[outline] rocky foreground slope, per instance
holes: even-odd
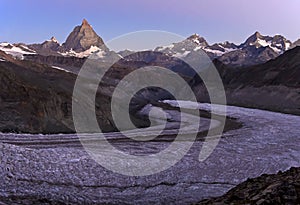
[[[300,168],[291,168],[290,170],[283,172],[278,172],[278,174],[273,174],[269,175],[265,174],[257,178],[249,179],[231,190],[221,197],[201,201],[198,205],[220,204],[252,204],[263,205],[271,204],[269,205],[282,204],[300,204]]]

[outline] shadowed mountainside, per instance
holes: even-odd
[[[293,49],[288,51],[275,59],[263,64],[249,67],[232,68],[223,64],[218,61],[214,61],[215,65],[219,71],[221,77],[223,81],[226,92],[227,102],[231,105],[271,110],[281,112],[300,115],[300,80],[300,46]],[[204,86],[201,83],[193,87],[199,97],[205,101],[208,101],[208,97]]]
[[[74,132],[74,128],[72,118],[72,95],[74,84],[76,79],[76,75],[72,73],[50,67],[45,64],[40,64],[29,61],[19,61],[3,53],[0,53],[5,60],[0,62],[0,86],[1,90],[0,97],[0,108],[1,112],[0,123],[0,130],[3,132],[17,132],[40,133],[65,133]],[[102,122],[103,129],[108,131],[114,129],[108,118],[110,117],[108,111],[110,107],[109,101],[109,97],[100,92],[96,101],[99,105],[96,109],[97,118]]]
[[[1,103],[0,108],[1,113],[0,122],[0,131],[5,132],[51,133],[64,133],[75,132],[72,117],[72,99],[73,89],[77,75],[66,70],[56,69],[48,65],[25,60],[18,60],[2,52],[0,54],[4,61],[0,61],[0,89],[1,87],[0,99]],[[111,106],[110,100],[115,87],[121,79],[131,71],[137,68],[151,65],[164,66],[168,66],[172,69],[178,69],[178,65],[188,67],[173,59],[165,60],[166,56],[160,56],[154,55],[158,62],[147,62],[147,58],[153,56],[153,52],[145,52],[144,55],[139,55],[131,56],[131,61],[122,60],[115,64],[106,76],[106,81],[100,84],[96,97],[96,111],[97,119],[103,131],[112,131],[116,130],[112,118],[110,110]],[[133,100],[132,114],[131,118],[137,126],[146,126],[148,121],[135,116],[137,109],[142,107],[148,103],[163,98],[161,90],[153,90],[153,92],[148,90],[134,97],[136,101]],[[63,58],[65,57],[52,56],[54,57],[43,57],[43,60],[51,59],[50,61],[58,59],[58,63],[64,64],[70,69],[68,65],[73,64],[78,70],[78,65],[83,64],[83,60],[73,57]],[[99,67],[98,61],[89,60],[89,63],[95,63],[95,66],[89,74],[90,76],[85,83],[86,92],[90,92],[89,87],[96,81]],[[93,109],[88,105],[87,109]]]

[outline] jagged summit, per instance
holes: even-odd
[[[66,42],[63,45],[63,46],[65,50],[72,50],[77,52],[81,52],[90,49],[92,46],[101,47],[105,44],[104,43],[101,37],[97,35],[97,34],[93,29],[86,19],[83,19],[82,23],[80,26],[76,26],[74,29],[67,38]]]
[[[83,19],[82,24],[82,26],[90,26],[90,25],[86,19]]]
[[[194,34],[187,38],[187,39],[192,41],[200,46],[204,47],[208,46],[208,44],[206,40],[198,34],[194,33],[196,34]]]
[[[252,36],[259,37],[261,37],[262,36],[260,32],[256,31]]]
[[[290,48],[292,44],[291,42],[281,35],[269,36],[265,36],[259,33],[260,32],[256,32],[248,38],[245,42],[246,43],[241,44],[241,47],[245,47],[254,46],[257,48],[264,47],[269,47],[277,53],[282,53]]]
[[[53,36],[50,38],[50,42],[51,41],[55,43],[59,43],[57,39]]]
[[[197,38],[201,37],[199,34],[195,33],[188,38]]]
[[[260,47],[261,45],[260,43],[263,41],[267,42],[272,40],[273,39],[269,36],[264,36],[262,35],[257,31],[249,37],[245,42],[245,43],[242,44],[243,47],[248,46],[253,46]]]

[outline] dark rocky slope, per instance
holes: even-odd
[[[259,204],[269,205],[284,204],[300,204],[300,168],[292,168],[285,172],[280,172],[276,174],[267,175],[265,174],[257,178],[247,180],[236,187],[232,189],[224,195],[220,197],[201,201],[198,205],[221,204]]]
[[[48,55],[49,56],[42,55],[37,54],[35,55],[26,55],[25,58],[26,60],[34,62],[41,64],[45,64],[51,66],[56,66],[64,69],[74,73],[78,73],[78,72],[84,63],[86,59],[87,58],[80,58],[73,56],[68,56]]]
[[[1,113],[0,126],[1,131],[14,132],[33,132],[37,133],[52,132],[70,132],[72,128],[70,121],[71,112],[70,111],[70,99],[72,88],[71,82],[75,80],[74,76],[68,74],[64,72],[49,68],[48,66],[26,62],[13,61],[11,62],[0,62],[0,85],[1,89],[0,98],[1,103],[0,106]]]
[[[0,131],[5,132],[51,133],[62,133],[75,132],[72,117],[72,99],[73,89],[79,68],[79,66],[83,64],[85,59],[81,59],[73,57],[49,56],[33,56],[35,62],[24,60],[17,60],[2,52],[2,55],[5,60],[0,62],[0,86],[1,90],[0,95],[0,109],[1,113],[0,124]],[[98,89],[96,100],[96,113],[98,122],[104,131],[111,131],[116,130],[112,118],[110,111],[110,100],[115,87],[122,78],[132,71],[141,67],[153,65],[167,67],[176,71],[188,80],[191,80],[189,70],[189,66],[172,58],[153,52],[142,52],[129,56],[126,60],[122,59],[112,67],[105,77],[106,81],[101,83]],[[159,89],[154,89],[150,88],[143,91],[132,100],[131,107],[132,120],[138,126],[146,126],[148,122],[147,119],[136,116],[136,110],[151,102],[166,98],[166,93]],[[90,59],[88,63],[97,65],[90,72],[86,87],[90,87],[92,82],[96,82],[98,72],[97,69],[101,69],[101,62]],[[63,70],[55,69],[48,65],[54,65],[52,64],[66,67],[74,72],[67,72]],[[181,67],[185,67],[184,71],[179,72]],[[158,79],[160,74],[157,74]],[[91,110],[91,107],[86,108]]]
[[[49,67],[48,65],[35,63],[30,61],[19,61],[14,59],[5,53],[1,53],[1,57],[6,59],[0,62],[0,110],[1,114],[0,119],[0,131],[5,132],[49,133],[62,133],[75,132],[72,119],[72,96],[74,84],[76,79],[76,75],[71,73]],[[97,119],[101,122],[104,130],[109,131],[114,129],[109,119],[111,117],[108,110],[110,109],[109,96],[100,92],[96,101],[97,106],[96,111]]]

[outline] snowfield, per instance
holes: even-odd
[[[10,55],[11,55],[16,58],[23,60],[24,58],[24,56],[22,55],[29,54],[36,54],[36,52],[30,49],[26,46],[24,45],[20,45],[16,46],[12,44],[8,43],[0,43],[0,50]]]

